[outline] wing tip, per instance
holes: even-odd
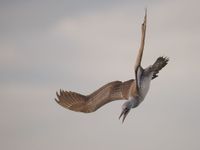
[[[53,99],[58,103],[60,103],[59,96],[60,98],[60,94],[56,91],[56,96],[58,97]]]
[[[60,102],[58,99],[54,98],[54,99],[57,103],[61,103]]]
[[[55,101],[58,103],[60,103],[60,97],[63,96],[64,90],[60,89],[59,92],[57,90],[56,93],[57,98],[55,98]]]

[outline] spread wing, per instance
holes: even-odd
[[[135,70],[137,70],[140,65],[141,67],[141,64],[143,53],[145,43],[146,29],[147,15],[147,8],[145,11],[145,15],[143,25],[142,23],[141,30],[142,34],[141,39],[140,48],[139,48],[135,64]]]
[[[60,93],[57,92],[57,99],[55,99],[57,103],[66,108],[74,111],[87,113],[96,111],[97,109],[110,102],[116,100],[128,99],[130,90],[132,89],[133,91],[135,88],[135,81],[132,79],[124,82],[118,81],[114,81],[107,84],[103,86],[94,92],[89,95],[83,95],[75,92],[67,91],[60,90]]]
[[[146,8],[145,13],[144,21],[141,27],[142,34],[141,39],[140,47],[138,51],[137,57],[135,65],[135,73],[136,83],[137,89],[138,89],[140,85],[141,77],[143,70],[142,66],[141,68],[141,63],[144,49],[145,41],[146,30],[147,14],[147,10]]]

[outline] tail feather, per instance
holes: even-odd
[[[152,68],[154,72],[153,76],[152,77],[153,80],[155,78],[158,77],[158,74],[160,70],[168,64],[169,58],[165,57],[159,57],[156,61],[152,66]]]

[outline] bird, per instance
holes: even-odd
[[[141,40],[134,68],[135,79],[131,79],[123,82],[121,81],[114,81],[106,84],[95,91],[88,95],[83,95],[79,93],[70,91],[65,91],[60,89],[60,91],[56,93],[57,98],[54,99],[58,104],[68,109],[76,112],[89,113],[95,112],[97,110],[101,107],[110,102],[118,100],[125,100],[122,106],[122,110],[119,116],[120,120],[122,116],[122,123],[123,123],[131,109],[138,107],[145,98],[149,90],[150,86],[152,80],[158,77],[159,71],[168,64],[169,58],[162,56],[158,57],[156,61],[151,65],[145,68],[142,67],[141,64],[143,53],[145,42],[146,31],[147,17],[147,10],[145,10],[144,20],[141,26]]]

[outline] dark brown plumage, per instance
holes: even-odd
[[[67,91],[60,90],[60,93],[56,92],[57,96],[58,99],[55,99],[57,103],[64,107],[74,111],[83,112],[87,113],[95,111],[102,106],[112,101],[117,100],[128,99],[129,95],[129,92],[132,86],[131,85],[135,84],[133,79],[123,82],[119,81],[114,81],[107,84],[103,86],[94,92],[89,95],[85,96],[75,92]]]

